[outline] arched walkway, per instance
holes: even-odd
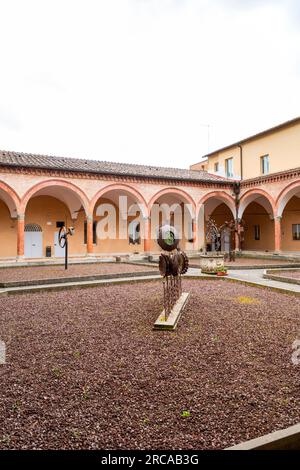
[[[220,229],[226,222],[231,222],[235,220],[235,202],[234,198],[224,191],[214,191],[206,194],[198,201],[197,208],[198,241],[198,247],[205,250],[215,249],[209,242],[206,236],[207,228],[207,224],[210,219],[214,220],[216,224]],[[233,247],[233,241],[232,243],[232,249]]]
[[[274,234],[274,225],[275,203],[271,195],[265,191],[258,188],[245,192],[242,196],[241,195],[238,213],[239,219],[243,222],[240,235],[241,249],[248,251],[273,251],[275,247]]]
[[[48,256],[60,257],[64,256],[63,250],[59,247],[58,238],[59,229],[62,225],[71,226],[75,228],[74,236],[69,238],[69,251],[70,255],[82,255],[86,254],[86,247],[83,236],[83,229],[89,205],[89,201],[82,190],[72,183],[62,180],[57,179],[44,181],[35,185],[28,190],[23,197],[21,203],[21,210],[24,215],[24,224],[39,224],[42,229],[42,237],[33,234],[25,238],[23,232],[23,253],[26,257],[33,258]],[[38,241],[34,240],[39,237]]]
[[[50,180],[44,181],[33,186],[26,192],[21,201],[21,210],[24,214],[28,203],[31,198],[43,195],[53,197],[62,201],[69,209],[72,219],[76,219],[79,212],[82,208],[88,215],[89,202],[84,192],[74,184],[67,181],[58,179],[56,180]]]
[[[9,210],[11,217],[13,218],[17,217],[18,212],[20,203],[20,199],[16,192],[6,183],[2,181],[0,181],[0,200],[2,200],[6,205]]]
[[[17,236],[18,222],[17,217],[19,208],[20,200],[18,196],[14,190],[8,185],[4,182],[0,180],[0,257],[7,258],[15,257],[17,254]]]
[[[178,230],[180,241],[180,247],[185,250],[190,250],[194,248],[195,236],[195,224],[196,204],[192,197],[186,192],[177,188],[169,187],[159,191],[152,196],[149,202],[149,210],[151,223],[150,234],[150,240],[149,247],[150,251],[156,252],[161,251],[156,241],[158,228],[161,224],[168,223],[174,226]]]
[[[131,186],[124,184],[112,184],[102,188],[95,194],[90,203],[90,213],[92,217],[85,230],[89,253],[116,253],[120,254],[133,253],[140,253],[144,251],[143,239],[145,239],[145,227],[148,222],[148,208],[145,200],[141,193]],[[132,227],[135,227],[134,237]]]
[[[278,224],[277,236],[278,240],[277,245],[278,250],[290,252],[300,252],[300,181],[295,181],[286,187],[279,195],[276,202],[277,218],[277,226]]]
[[[266,191],[259,189],[254,189],[248,191],[241,196],[240,201],[238,215],[240,219],[242,218],[245,210],[249,204],[255,202],[264,208],[266,212],[271,216],[269,217],[274,217],[275,213],[275,202],[271,196]]]

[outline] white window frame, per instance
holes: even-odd
[[[225,161],[225,169],[226,177],[230,178],[233,177],[233,158],[231,157],[232,158],[227,158]],[[230,161],[230,165],[229,163]]]
[[[269,173],[269,154],[267,154],[262,156],[261,157],[261,174],[264,175],[268,175]]]

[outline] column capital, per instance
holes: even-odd
[[[93,215],[90,215],[90,214],[86,216],[86,220],[89,222],[93,222]]]
[[[22,221],[26,220],[25,219],[25,214],[17,214],[17,220]]]
[[[275,215],[274,220],[280,221],[279,222],[282,220],[282,216],[276,216]]]

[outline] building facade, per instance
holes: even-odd
[[[155,253],[160,250],[155,240],[156,229],[163,220],[167,220],[182,229],[181,247],[189,252],[208,248],[206,230],[208,221],[213,220],[220,227],[232,222],[234,226],[232,233],[231,249],[250,251],[300,253],[300,117],[208,155],[206,163],[195,164],[188,170],[126,164],[121,164],[0,151],[0,259],[28,259],[63,256],[63,252],[58,243],[58,231],[62,225],[75,227],[74,236],[70,238],[70,255],[78,257],[138,253]],[[116,222],[111,236],[107,237],[109,222],[108,213],[112,210]],[[166,218],[159,210],[164,206],[171,208]],[[175,220],[177,208],[181,214],[180,222]]]

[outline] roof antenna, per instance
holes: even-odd
[[[211,153],[210,152],[210,129],[211,125],[209,124],[200,124],[201,127],[206,127],[207,129],[207,154]]]

